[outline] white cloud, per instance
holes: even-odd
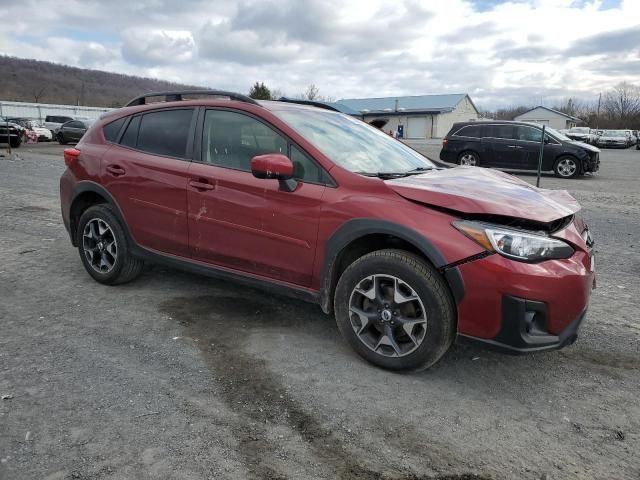
[[[336,0],[254,0],[234,1],[183,0],[177,8],[173,0],[135,1],[26,0],[0,5],[0,53],[147,76],[246,92],[252,83],[259,80],[292,96],[301,92],[313,81],[325,96],[348,97],[457,92],[470,92],[479,105],[498,106],[574,95],[594,99],[600,91],[624,80],[640,84],[640,50],[638,46],[640,0],[623,0],[609,9],[602,0],[508,0],[490,9],[473,0],[449,0],[445,2],[358,0],[347,2]]]

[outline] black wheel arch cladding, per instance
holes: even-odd
[[[332,299],[337,282],[336,263],[341,252],[353,242],[368,235],[381,234],[399,238],[415,247],[443,276],[457,304],[464,298],[464,283],[459,269],[455,266],[448,268],[447,262],[442,254],[432,242],[419,233],[406,226],[385,220],[366,218],[360,218],[347,221],[336,230],[326,242],[324,262],[322,273],[320,299],[321,307],[326,314],[332,311]]]

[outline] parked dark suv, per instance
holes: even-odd
[[[443,141],[443,147],[440,153],[440,159],[446,162],[466,165],[526,170],[538,170],[540,141],[542,137],[542,129],[540,125],[522,122],[491,121],[455,123]],[[599,149],[590,145],[572,140],[554,129],[546,128],[542,171],[553,171],[558,177],[569,178],[599,170]]]
[[[557,349],[573,343],[585,314],[594,279],[593,241],[585,224],[576,213],[581,207],[567,192],[538,189],[506,173],[471,167],[439,169],[431,161],[367,123],[333,110],[283,101],[261,103],[233,92],[196,92],[209,98],[187,100],[184,92],[165,93],[165,102],[146,104],[147,94],[132,101],[127,107],[110,112],[92,125],[76,146],[63,152],[67,169],[59,181],[63,221],[87,271],[98,283],[117,284],[135,279],[145,262],[161,262],[191,271],[250,284],[318,303],[326,313],[334,313],[342,335],[363,358],[388,369],[419,369],[433,364],[444,354],[456,337],[513,353],[536,352]]]

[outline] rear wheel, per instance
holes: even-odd
[[[554,166],[554,171],[557,176],[564,178],[573,178],[580,174],[580,166],[578,161],[576,158],[569,156],[561,156],[556,162]]]
[[[132,256],[126,236],[118,218],[110,207],[106,203],[89,207],[81,216],[79,221],[76,239],[80,256],[87,272],[98,282],[110,285],[124,283],[132,280],[140,274],[144,262]]]
[[[465,151],[459,155],[458,160],[459,165],[474,166],[479,166],[479,159],[478,155],[474,152],[470,151]]]
[[[60,145],[65,145],[68,143],[64,136],[60,131],[57,135],[57,139]]]
[[[399,250],[381,250],[363,256],[348,267],[339,279],[334,299],[334,309],[338,326],[343,336],[359,355],[374,364],[392,370],[418,370],[426,368],[437,362],[452,344],[455,333],[455,321],[454,304],[445,282],[434,268],[418,256]]]

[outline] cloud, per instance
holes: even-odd
[[[142,29],[136,27],[123,31],[122,57],[127,61],[136,65],[153,66],[189,62],[193,57],[195,45],[191,32],[187,31]]]
[[[374,96],[469,92],[476,103],[491,108],[521,103],[538,103],[542,97],[548,102],[571,95],[593,98],[601,91],[623,80],[640,84],[640,26],[640,0],[449,0],[445,2],[426,2],[418,0],[308,0],[182,0],[178,6],[174,0],[67,0],[65,9],[59,9],[57,0],[23,0],[0,3],[0,53],[144,76],[154,76],[173,81],[245,92],[258,80],[289,95],[297,95],[314,82],[322,94],[339,98]]]
[[[613,53],[619,53],[631,51],[640,51],[640,26],[607,32],[592,36],[573,43],[572,47],[567,50],[568,55],[584,56],[591,55],[603,55]]]

